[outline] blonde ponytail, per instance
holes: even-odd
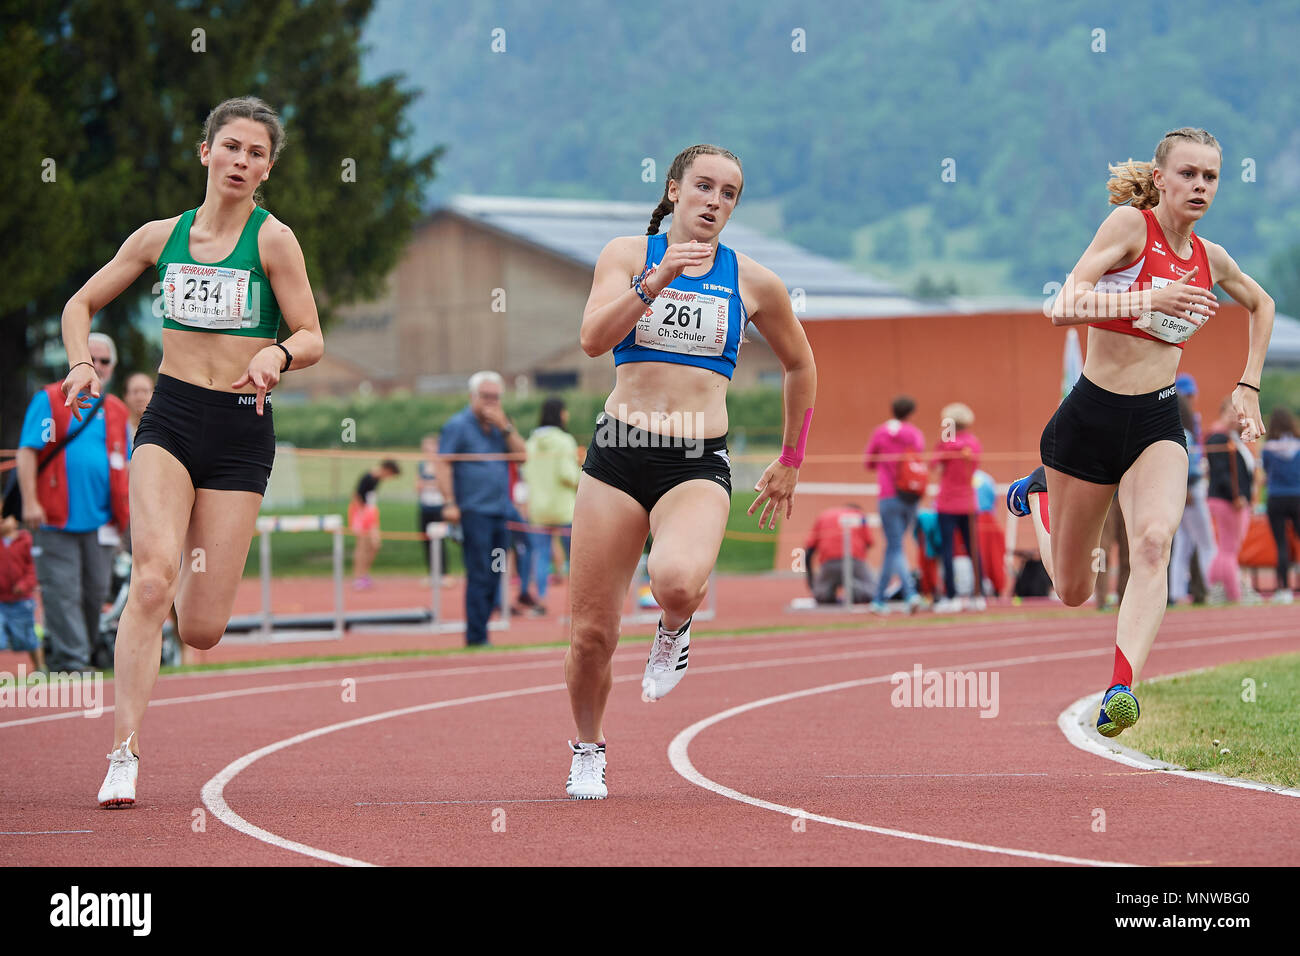
[[[1138,209],[1154,208],[1159,203],[1160,195],[1154,184],[1152,171],[1155,167],[1153,162],[1138,162],[1130,158],[1128,161],[1109,166],[1112,177],[1107,183],[1111,205],[1129,204]]]

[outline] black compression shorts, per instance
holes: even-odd
[[[1154,392],[1138,395],[1126,395],[1108,392],[1081,376],[1042,432],[1040,443],[1041,459],[1044,465],[1079,479],[1100,484],[1116,484],[1146,448],[1158,441],[1169,440],[1186,449],[1186,439],[1178,411],[1176,387],[1172,384]]]
[[[239,490],[265,494],[275,455],[275,438],[270,395],[266,396],[263,416],[256,415],[255,395],[206,389],[166,375],[159,375],[152,397],[136,431],[133,450],[147,444],[155,444],[165,449],[186,468],[196,489]]]
[[[674,438],[642,430],[603,413],[599,418],[582,470],[599,481],[626,492],[649,513],[664,494],[680,483],[694,479],[706,479],[719,484],[731,495],[731,474],[725,435],[709,439]]]

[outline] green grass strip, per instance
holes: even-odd
[[[1292,788],[1300,783],[1300,652],[1251,661],[1233,663],[1189,675],[1141,684],[1136,688],[1141,706],[1141,717],[1136,726],[1124,732],[1120,742],[1155,758],[1193,770],[1206,771]]]

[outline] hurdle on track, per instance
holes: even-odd
[[[262,606],[259,615],[239,621],[233,619],[228,626],[226,640],[268,642],[291,642],[342,638],[346,625],[343,606],[343,519],[339,514],[314,515],[259,516],[256,525],[259,536],[259,564]],[[331,614],[296,615],[276,617],[271,611],[272,558],[271,539],[275,532],[324,532],[332,535],[332,575],[334,608]],[[232,625],[237,630],[248,630],[243,636],[231,636]],[[320,629],[320,624],[332,624],[328,631]],[[248,627],[253,621],[257,622],[255,627]]]
[[[448,533],[447,523],[431,523],[425,531],[430,536],[431,598],[428,607],[346,612],[344,608],[344,523],[341,515],[309,515],[263,516],[258,518],[260,573],[262,606],[258,614],[233,617],[228,624],[225,640],[236,642],[299,642],[341,638],[345,630],[360,627],[378,633],[459,633],[465,629],[465,620],[445,620],[442,613],[441,550],[436,543]],[[332,575],[334,607],[332,612],[302,613],[275,615],[272,610],[272,533],[323,532],[332,535]],[[489,630],[509,630],[508,577],[503,563],[498,603],[502,620],[489,622]]]
[[[464,631],[466,622],[462,620],[444,621],[442,611],[442,580],[443,572],[440,542],[449,535],[450,527],[449,522],[431,522],[424,527],[428,540],[430,568],[430,603],[431,619],[429,623],[416,629],[436,633],[455,633]],[[507,563],[502,555],[497,604],[501,619],[488,622],[488,631],[509,630],[510,614],[508,595],[509,579]],[[391,629],[386,627],[381,630]]]

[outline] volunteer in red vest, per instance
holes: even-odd
[[[879,486],[879,513],[886,540],[885,554],[872,607],[878,614],[886,611],[884,600],[887,587],[895,574],[899,578],[903,596],[909,612],[915,612],[921,604],[902,544],[915,525],[918,505],[924,493],[901,491],[897,488],[900,470],[906,455],[920,456],[924,452],[925,442],[922,432],[907,420],[915,410],[915,401],[908,396],[902,395],[894,399],[891,409],[892,417],[875,430],[866,449],[864,467],[876,469]]]
[[[825,510],[816,518],[805,545],[805,560],[812,591],[816,602],[823,604],[836,603],[838,590],[843,585],[844,567],[844,527],[846,522],[850,527],[849,532],[853,603],[866,603],[872,599],[873,589],[871,570],[866,561],[867,552],[873,540],[861,508],[854,503]]]
[[[103,387],[103,401],[90,418],[74,419],[58,381],[36,393],[26,411],[17,458],[24,522],[33,532],[35,557],[48,645],[46,664],[52,672],[89,671],[92,642],[98,630],[100,612],[110,586],[112,558],[128,523],[128,410],[124,403],[106,389],[117,360],[114,342],[103,333],[89,335],[90,356]],[[39,466],[71,431],[74,437],[38,472]]]

